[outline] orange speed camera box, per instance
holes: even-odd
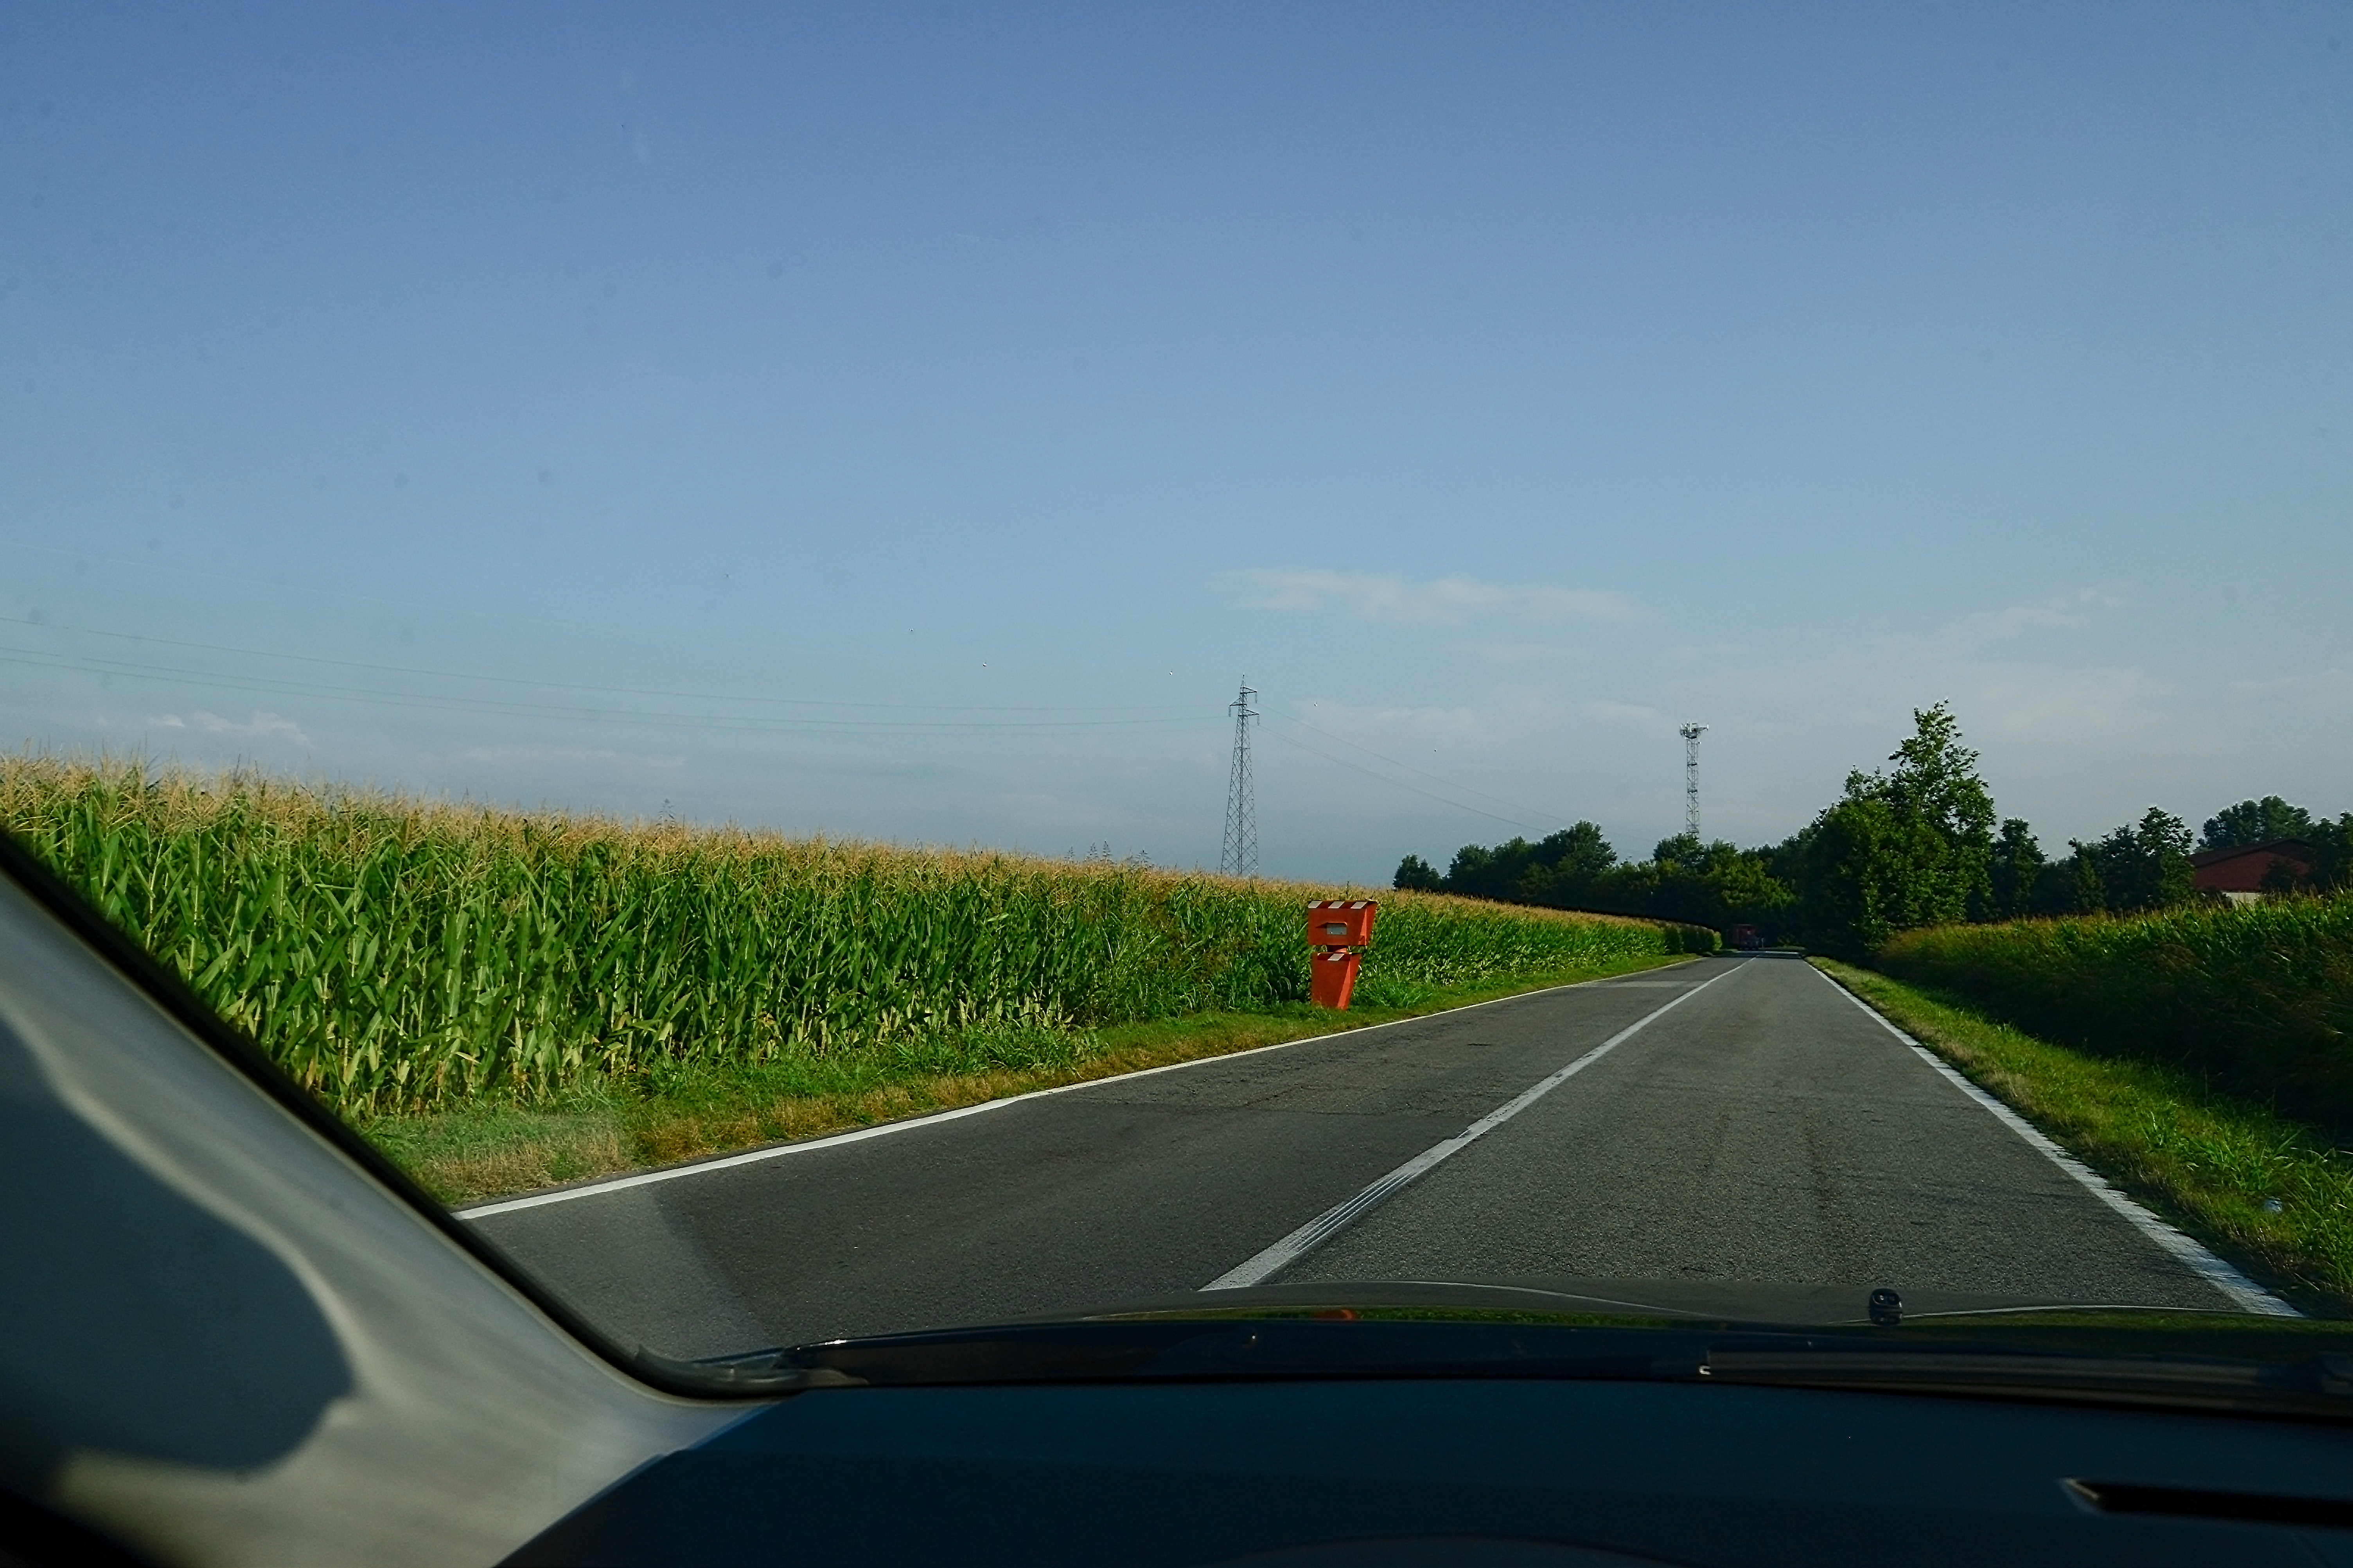
[[[1362,956],[1356,952],[1332,952],[1317,954],[1311,962],[1311,997],[1316,1005],[1337,1010],[1346,1010],[1349,1006]]]
[[[1368,943],[1377,905],[1370,900],[1319,900],[1311,902],[1307,910],[1307,925],[1310,945],[1324,947],[1362,946]]]

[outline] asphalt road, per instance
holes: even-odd
[[[675,1357],[1166,1298],[1257,1269],[1270,1285],[1349,1281],[1500,1281],[1641,1300],[1789,1302],[1788,1315],[1852,1316],[1872,1286],[1894,1285],[1915,1309],[1990,1300],[2227,1307],[2224,1296],[1946,1079],[1812,968],[1793,959],[1726,957],[1079,1088],[987,1111],[618,1188],[589,1187],[474,1219],[490,1237],[618,1338]],[[1515,1112],[1293,1257],[1283,1238],[1518,1100]],[[1636,1024],[1618,1045],[1529,1101],[1526,1092]]]

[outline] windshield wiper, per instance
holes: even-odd
[[[1735,1344],[1712,1346],[1700,1374],[1710,1382],[1818,1387],[1866,1387],[1882,1390],[2157,1404],[2242,1411],[2295,1411],[2340,1418],[2353,1415],[2353,1356],[2325,1352],[2285,1361],[2144,1354],[2093,1354],[1849,1341],[1810,1341],[1801,1346]]]
[[[1707,1348],[1705,1336],[1668,1331],[1471,1322],[1283,1319],[1238,1321],[1166,1318],[1012,1324],[976,1330],[927,1331],[830,1342],[707,1363],[748,1393],[764,1384],[806,1386],[811,1373],[875,1385],[1095,1381],[1220,1381],[1240,1379],[1536,1377],[1639,1379],[1697,1377]]]
[[[2343,1418],[2353,1414],[2353,1356],[2327,1353],[2271,1358],[1987,1346],[1942,1337],[1908,1342],[1883,1330],[1775,1331],[1708,1325],[1561,1325],[1466,1321],[1332,1318],[1088,1319],[849,1339],[740,1357],[705,1368],[723,1377],[725,1390],[754,1396],[822,1387],[1056,1383],[1445,1379],[1604,1380],[1827,1388],[2133,1404]]]

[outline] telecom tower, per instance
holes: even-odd
[[[1684,723],[1679,731],[1685,742],[1685,833],[1694,840],[1698,839],[1701,828],[1698,774],[1699,742],[1707,726],[1696,723]]]
[[[1243,681],[1236,701],[1229,706],[1235,718],[1235,733],[1229,778],[1229,795],[1219,868],[1220,872],[1244,877],[1254,877],[1258,874],[1259,853],[1254,799],[1254,786],[1249,739],[1249,722],[1260,716],[1250,705],[1257,693]]]

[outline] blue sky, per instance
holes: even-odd
[[[1703,721],[1706,830],[1750,843],[1785,837],[1902,737],[1912,707],[1952,700],[2002,806],[2058,843],[2162,805],[2194,820],[2249,794],[2353,809],[2353,11],[2342,6],[948,6],[11,7],[0,20],[0,741],[273,769],[473,797],[876,837],[1216,862],[1236,682],[1263,692],[1259,806],[1269,872],[1384,882],[1398,858],[1592,817],[1631,854],[1681,824],[1681,721]]]

